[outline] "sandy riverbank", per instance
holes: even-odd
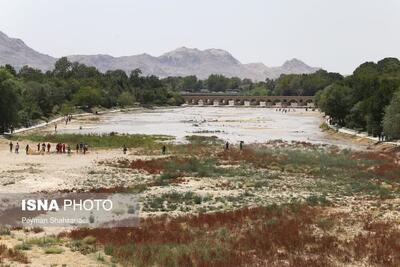
[[[66,154],[58,154],[54,152],[55,144],[52,144],[52,152],[41,155],[26,155],[24,147],[28,144],[36,150],[36,144],[25,140],[20,140],[21,149],[19,154],[11,153],[9,151],[8,141],[4,139],[0,141],[0,173],[1,181],[0,192],[35,192],[44,190],[53,191],[69,189],[74,188],[85,187],[85,182],[90,177],[89,173],[100,170],[107,172],[107,167],[98,164],[102,161],[113,161],[121,157],[130,160],[138,158],[134,155],[123,155],[122,149],[96,150],[91,150],[85,155],[74,152],[69,156]],[[115,177],[128,183],[129,179],[121,174],[121,177]],[[98,184],[93,183],[93,188],[104,186],[99,180]]]
[[[31,129],[20,134],[20,154],[10,153],[8,146],[8,140],[4,139],[0,139],[0,170],[1,182],[0,192],[34,192],[44,190],[52,191],[89,186],[86,182],[91,178],[89,173],[95,172],[101,169],[104,173],[109,171],[107,167],[99,164],[99,162],[110,161],[115,161],[119,158],[131,160],[139,158],[134,154],[123,155],[121,149],[109,149],[107,150],[91,149],[87,155],[77,154],[74,149],[72,155],[58,154],[54,152],[56,144],[52,144],[52,153],[46,153],[43,155],[25,155],[25,146],[28,144],[35,151],[37,143],[24,140],[24,135],[33,133],[44,134],[55,134],[55,122],[44,127]],[[64,120],[57,122],[57,132],[61,132],[66,130],[77,131],[94,127],[103,122],[110,113],[105,113],[98,115],[90,114],[73,118],[67,125]],[[373,142],[368,139],[337,133],[333,131],[326,131],[325,134],[329,139],[339,142],[344,141],[365,148],[376,148]],[[115,183],[134,182],[135,176],[120,174],[114,174],[116,178]],[[301,111],[293,112],[290,116],[316,116],[322,118],[318,112],[308,112]],[[91,181],[93,187],[98,187],[105,186],[108,184],[100,181]]]

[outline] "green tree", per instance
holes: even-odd
[[[0,69],[0,132],[2,133],[9,130],[13,127],[18,126],[18,120],[19,98],[18,93],[15,87],[15,83],[11,82],[9,78],[13,76],[8,71],[4,69]]]
[[[73,65],[72,64],[67,58],[68,57],[63,57],[56,61],[54,70],[53,71],[53,75],[60,78],[68,78],[69,74],[70,75],[72,68]]]
[[[26,81],[29,81],[42,82],[45,80],[45,76],[42,72],[41,70],[32,68],[33,67],[25,66],[21,68],[18,75]]]
[[[99,89],[91,87],[82,87],[74,96],[73,101],[75,105],[80,106],[86,108],[91,108],[95,106],[100,105],[102,100],[101,92]]]
[[[74,112],[74,108],[72,104],[68,102],[64,103],[63,103],[60,108],[60,112],[62,115],[66,115],[71,114]]]
[[[133,106],[134,105],[136,101],[135,98],[133,94],[127,91],[125,91],[121,93],[118,98],[118,104],[123,107],[129,106]]]
[[[385,135],[389,137],[390,138],[396,139],[400,139],[400,91],[397,91],[394,95],[392,100],[390,104],[386,107],[383,122],[383,127]]]
[[[333,84],[335,85],[328,86],[322,93],[318,95],[318,100],[317,104],[324,113],[329,116],[337,123],[342,126],[345,124],[345,118],[348,114],[351,108],[351,100],[349,96],[351,89],[345,86],[337,84]]]
[[[222,75],[217,74],[213,74],[209,76],[206,82],[208,90],[218,92],[223,92],[229,89],[229,83],[230,83],[229,79]]]
[[[195,75],[191,75],[183,78],[183,86],[182,84],[183,90],[185,90],[196,91],[198,83],[197,77]]]

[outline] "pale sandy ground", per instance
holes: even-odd
[[[70,189],[86,178],[91,166],[97,166],[96,162],[103,160],[109,160],[123,156],[122,150],[95,150],[89,151],[86,155],[73,153],[69,156],[66,154],[46,153],[43,155],[25,155],[25,147],[28,143],[31,147],[36,148],[36,144],[25,141],[19,141],[21,148],[19,154],[9,153],[8,140],[0,140],[0,185],[0,192],[34,192],[46,190],[51,191],[66,189]],[[135,156],[125,155],[125,158],[134,159]],[[56,144],[52,144],[53,149]]]
[[[106,160],[113,160],[119,157],[134,159],[136,156],[123,155],[122,150],[101,150],[91,151],[85,155],[73,153],[71,156],[53,153],[41,155],[25,155],[25,145],[27,144],[36,149],[36,144],[25,141],[19,141],[21,148],[19,154],[9,153],[8,140],[0,138],[0,193],[22,193],[44,191],[54,191],[66,189],[70,189],[85,183],[89,171],[98,169],[97,161]],[[24,251],[28,256],[31,263],[27,265],[18,263],[5,261],[4,263],[13,266],[31,266],[35,267],[44,266],[91,266],[111,266],[110,260],[108,256],[102,255],[106,260],[106,264],[97,260],[98,253],[84,255],[79,252],[72,252],[69,248],[63,247],[65,251],[61,254],[45,254],[42,248],[34,246],[32,250]],[[0,236],[0,243],[5,244],[9,247],[22,243],[20,239],[26,240],[37,235],[33,233],[25,233],[22,231],[12,231],[12,236]],[[45,228],[46,235],[56,234],[66,229],[54,228]],[[134,180],[134,176],[128,174],[120,176],[125,182],[131,178]],[[96,187],[97,183],[91,183],[90,187]],[[55,148],[55,144],[52,144],[52,148]]]
[[[100,122],[104,117],[101,115],[86,115],[79,117],[75,117],[67,124],[66,125],[64,118],[62,121],[54,123],[50,123],[46,126],[39,128],[26,131],[20,134],[21,135],[35,133],[55,134],[55,125],[57,125],[57,130],[69,129],[70,130],[78,130],[81,128],[88,128]]]

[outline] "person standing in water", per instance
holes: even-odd
[[[10,152],[14,151],[13,150],[13,144],[11,140],[9,144]]]

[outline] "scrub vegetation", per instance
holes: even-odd
[[[400,230],[398,226],[400,211],[395,203],[399,200],[400,186],[399,166],[396,160],[396,150],[380,151],[354,151],[302,143],[271,142],[266,144],[248,145],[242,150],[233,147],[226,151],[223,145],[193,142],[189,144],[168,145],[167,155],[161,155],[155,151],[146,151],[151,157],[114,164],[112,168],[135,172],[150,177],[142,183],[141,198],[142,212],[149,215],[142,219],[138,228],[95,229],[79,229],[60,234],[59,238],[69,238],[80,245],[89,237],[95,242],[90,247],[109,257],[109,261],[124,266],[319,266],[396,266],[400,265],[399,248]],[[110,187],[97,190],[111,192],[127,192],[135,187]],[[109,166],[110,162],[100,164]]]

